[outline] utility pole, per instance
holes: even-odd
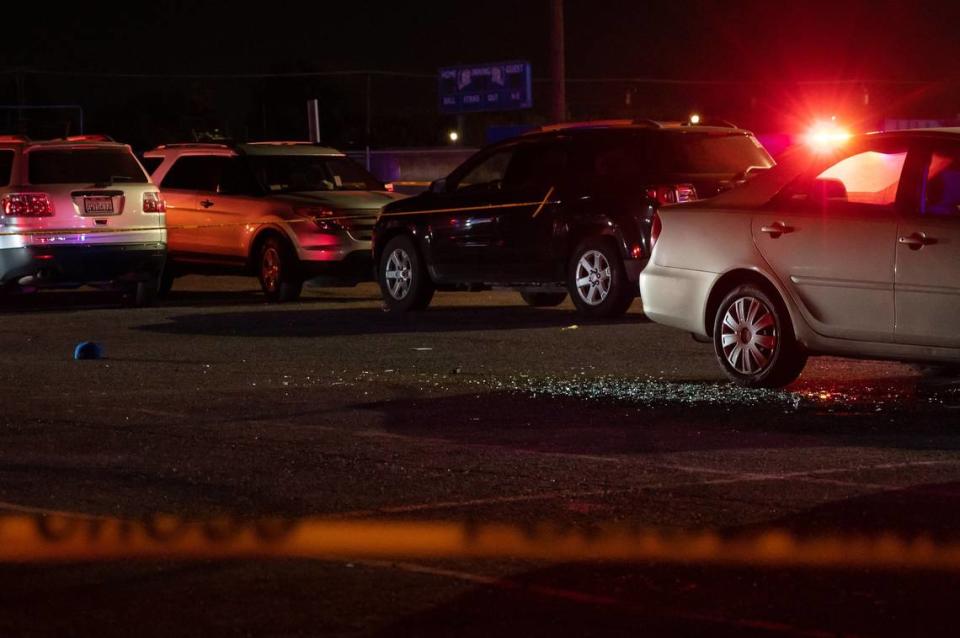
[[[551,6],[551,74],[552,84],[551,119],[555,122],[561,122],[567,119],[565,76],[564,8],[562,0],[550,0]]]

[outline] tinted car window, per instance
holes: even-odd
[[[216,192],[224,164],[231,158],[219,156],[184,156],[177,159],[162,181],[161,186],[165,188]]]
[[[509,147],[497,151],[487,156],[468,169],[466,173],[459,177],[454,179],[452,184],[448,182],[448,188],[459,191],[478,190],[489,188],[502,183],[506,175],[508,167],[515,151],[514,147]]]
[[[503,185],[505,189],[516,190],[545,191],[552,187],[556,187],[564,177],[568,159],[568,153],[566,147],[561,143],[524,144],[518,147],[509,164],[503,179]]]
[[[221,165],[222,170],[219,178],[217,191],[222,194],[245,195],[258,194],[261,190],[246,161],[239,157],[232,157]]]
[[[923,188],[923,206],[922,211],[924,215],[960,217],[960,154],[956,150],[947,152],[937,151],[932,154],[926,172]]]
[[[13,163],[15,155],[14,151],[10,150],[2,150],[0,153],[0,185],[8,185],[10,182]]]
[[[141,162],[147,172],[152,175],[155,170],[162,164],[164,158],[160,157],[144,157]]]
[[[30,151],[27,155],[28,161],[28,181],[32,184],[56,184],[125,182],[144,183],[148,181],[144,172],[134,156],[126,149],[113,149],[93,148],[91,149],[46,149]]]
[[[673,134],[660,135],[657,152],[658,162],[662,171],[667,173],[712,174],[723,174],[736,175],[741,174],[751,167],[768,168],[773,165],[771,158],[755,138],[742,134],[722,135],[693,133]]]
[[[250,155],[248,161],[257,182],[269,192],[349,191],[383,191],[386,186],[362,167],[346,157],[314,155]]]

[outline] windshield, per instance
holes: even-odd
[[[134,156],[124,148],[97,148],[83,149],[71,148],[67,149],[32,150],[28,155],[28,179],[31,184],[60,184],[111,183],[117,181],[139,183],[147,183],[147,177]]]
[[[378,180],[363,168],[348,158],[337,156],[303,155],[278,155],[274,156],[249,156],[249,163],[259,182],[269,192],[349,191],[385,191],[384,184]]]
[[[768,153],[753,136],[741,134],[727,135],[693,134],[665,135],[660,157],[665,172],[744,175],[751,170],[770,168],[774,164]]]

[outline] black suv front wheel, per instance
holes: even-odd
[[[386,309],[398,313],[425,309],[431,301],[435,291],[435,287],[411,237],[402,234],[390,240],[386,245],[381,255],[377,273],[380,286]]]
[[[568,265],[568,288],[570,296],[580,313],[590,318],[605,318],[623,315],[631,305],[636,295],[634,288],[627,276],[620,253],[612,239],[600,237],[594,237],[582,241],[573,252]]]

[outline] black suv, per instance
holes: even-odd
[[[626,312],[637,293],[637,281],[650,253],[651,221],[659,205],[686,202],[716,194],[743,181],[753,171],[770,168],[774,161],[750,132],[732,127],[671,125],[648,122],[554,126],[483,149],[422,195],[386,205],[375,226],[373,249],[378,279],[388,309],[401,312],[426,308],[435,290],[478,290],[496,286],[516,287],[530,306],[554,306],[563,302],[568,292],[583,315],[609,318]]]

